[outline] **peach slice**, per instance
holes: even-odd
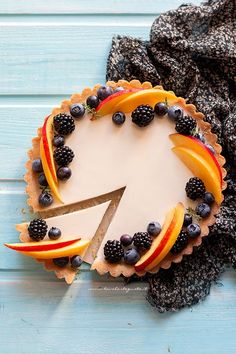
[[[57,180],[56,169],[53,154],[53,147],[52,143],[53,133],[53,116],[47,116],[45,120],[42,129],[42,138],[45,154],[46,160],[53,179],[56,184]]]
[[[221,187],[223,180],[222,173],[220,165],[213,153],[198,139],[194,137],[190,136],[186,136],[181,134],[175,133],[177,134],[172,134],[169,136],[172,141],[175,145],[176,146],[180,146],[192,150],[203,157],[209,164],[218,176],[221,182]]]
[[[159,264],[161,261],[168,253],[174,244],[179,234],[183,224],[184,212],[184,207],[182,203],[178,203],[176,207],[171,210],[166,216],[162,230],[158,237],[154,239],[151,247],[141,258],[135,265],[135,270],[138,271],[146,270],[150,270]]]
[[[79,239],[71,244],[64,247],[62,247],[58,249],[42,251],[38,251],[20,252],[21,253],[27,256],[28,256],[39,259],[50,259],[63,257],[77,255],[83,255],[84,252],[87,248],[90,242],[91,241],[87,240]]]
[[[42,162],[44,172],[49,186],[53,194],[60,203],[64,203],[63,202],[59,193],[58,187],[57,186],[52,176],[51,172],[47,163],[47,159],[46,159],[44,147],[43,142],[41,137],[40,144],[40,155]]]
[[[52,241],[50,240],[38,242],[29,242],[21,243],[3,244],[7,247],[13,250],[23,252],[41,251],[45,251],[57,249],[67,246],[68,246],[80,240],[80,238],[76,238],[78,239],[59,241]]]
[[[99,105],[96,109],[96,113],[101,116],[102,116],[116,112],[114,110],[114,106],[118,104],[120,101],[138,91],[143,90],[141,89],[131,89],[129,90],[123,90],[115,93],[109,96],[99,104]]]
[[[175,147],[171,149],[182,161],[192,172],[195,176],[200,178],[204,183],[206,187],[207,191],[211,192],[215,197],[216,202],[219,206],[223,200],[221,190],[221,183],[218,175],[212,167],[207,160],[193,150],[182,147]]]
[[[141,90],[125,98],[113,107],[113,111],[116,112],[116,111],[129,112],[133,111],[137,106],[144,104],[148,104],[153,107],[154,107],[157,102],[164,102],[167,100],[168,104],[173,104],[176,100],[177,102],[177,98],[173,92],[157,89],[148,89],[144,90]]]

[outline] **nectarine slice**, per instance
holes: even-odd
[[[44,149],[46,160],[53,179],[56,184],[58,182],[56,173],[56,169],[53,154],[53,147],[52,143],[53,133],[53,116],[47,116],[45,120],[42,129],[42,138]]]
[[[123,90],[115,93],[109,96],[99,104],[99,105],[96,109],[96,113],[101,116],[102,116],[116,112],[115,110],[114,112],[114,106],[120,102],[120,101],[136,92],[142,90],[140,89],[131,89],[129,90]]]
[[[187,136],[180,134],[175,133],[177,134],[172,134],[171,133],[170,138],[175,145],[176,146],[180,146],[194,151],[198,154],[202,156],[209,164],[218,176],[222,186],[223,177],[222,179],[222,172],[221,167],[215,156],[213,154],[200,140],[196,138],[191,136]]]
[[[172,150],[192,172],[195,176],[201,179],[204,183],[206,187],[207,191],[211,192],[215,197],[216,202],[219,206],[222,201],[221,182],[220,184],[219,176],[208,162],[207,160],[193,150],[182,147],[173,147]]]
[[[24,252],[39,251],[45,251],[57,249],[67,246],[68,246],[80,240],[80,238],[76,238],[78,239],[59,241],[52,241],[50,240],[38,242],[29,242],[21,243],[3,244],[7,247],[13,250],[18,251]]]
[[[51,172],[47,163],[46,157],[45,154],[43,142],[41,137],[40,144],[40,155],[42,162],[44,172],[49,186],[53,194],[59,202],[63,203],[63,202],[59,193],[58,187],[57,186],[51,174]]]
[[[63,247],[59,249],[45,251],[19,252],[21,253],[27,256],[28,256],[39,259],[50,259],[63,257],[77,255],[83,255],[84,252],[87,248],[90,242],[89,240],[85,240],[81,239],[67,246]]]
[[[175,226],[175,221],[174,217],[175,213],[175,208],[174,208],[170,210],[166,216],[161,232],[154,240],[151,246],[151,247],[141,258],[135,265],[135,270],[137,271],[141,271],[145,269],[150,264],[153,262],[163,249],[172,231]]]
[[[154,107],[157,102],[164,102],[167,100],[168,104],[173,104],[177,99],[177,98],[173,92],[157,89],[148,89],[144,90],[141,90],[125,98],[112,108],[115,113],[116,111],[129,112],[133,111],[138,106],[144,104],[148,104],[153,107]]]

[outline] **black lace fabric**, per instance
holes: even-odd
[[[190,102],[196,105],[197,109],[205,114],[207,121],[211,123],[213,132],[217,134],[223,149],[223,154],[227,160],[226,168],[228,173],[227,178],[228,186],[224,194],[225,198],[216,222],[211,231],[200,247],[195,249],[192,255],[186,256],[180,264],[173,264],[169,270],[162,270],[155,275],[147,276],[149,284],[147,299],[159,312],[176,311],[183,307],[195,304],[204,299],[209,293],[212,282],[216,281],[228,265],[236,268],[236,4],[235,0],[212,0],[199,6],[189,5],[182,5],[177,9],[163,14],[156,19],[151,28],[149,42],[134,38],[117,36],[113,39],[107,65],[107,79],[116,81],[120,79],[150,81],[153,85],[160,84],[167,90],[173,90],[177,95],[185,98]]]

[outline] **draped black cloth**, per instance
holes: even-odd
[[[162,270],[155,275],[146,276],[149,283],[147,299],[160,312],[175,311],[185,306],[190,306],[197,303],[209,294],[212,282],[216,281],[228,265],[236,268],[236,0],[211,0],[199,6],[189,5],[182,5],[176,10],[170,11],[159,16],[154,22],[151,28],[149,41],[123,36],[114,37],[107,64],[107,79],[116,81],[120,79],[132,80],[149,81],[154,85],[160,84],[167,90],[173,90],[177,95],[185,98],[196,105],[197,109],[205,114],[206,120],[211,123],[212,129],[217,135],[227,161],[226,165],[228,186],[224,194],[225,198],[215,224],[212,228],[209,237],[205,238],[202,245],[194,251],[192,255],[186,256],[180,264],[173,264],[169,270]]]

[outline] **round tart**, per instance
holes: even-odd
[[[219,211],[223,198],[222,191],[226,188],[224,164],[226,160],[221,155],[221,147],[217,142],[217,136],[212,133],[210,124],[205,122],[203,114],[196,111],[196,107],[159,86],[154,87],[148,82],[141,83],[136,80],[129,82],[121,80],[117,82],[107,82],[105,86],[97,85],[92,89],[87,88],[80,94],[73,94],[70,100],[63,101],[60,107],[54,109],[38,130],[38,136],[32,139],[33,147],[28,153],[29,159],[26,164],[27,172],[24,178],[27,184],[28,204],[40,216],[30,223],[17,225],[22,243],[7,245],[7,246],[44,263],[47,270],[54,270],[59,278],[65,278],[68,283],[72,282],[83,260],[91,264],[91,268],[102,274],[108,272],[113,276],[152,273],[156,272],[161,268],[169,268],[172,262],[180,262],[183,256],[192,253],[193,247],[201,244],[202,237],[208,235],[210,226],[215,223],[215,216]]]

